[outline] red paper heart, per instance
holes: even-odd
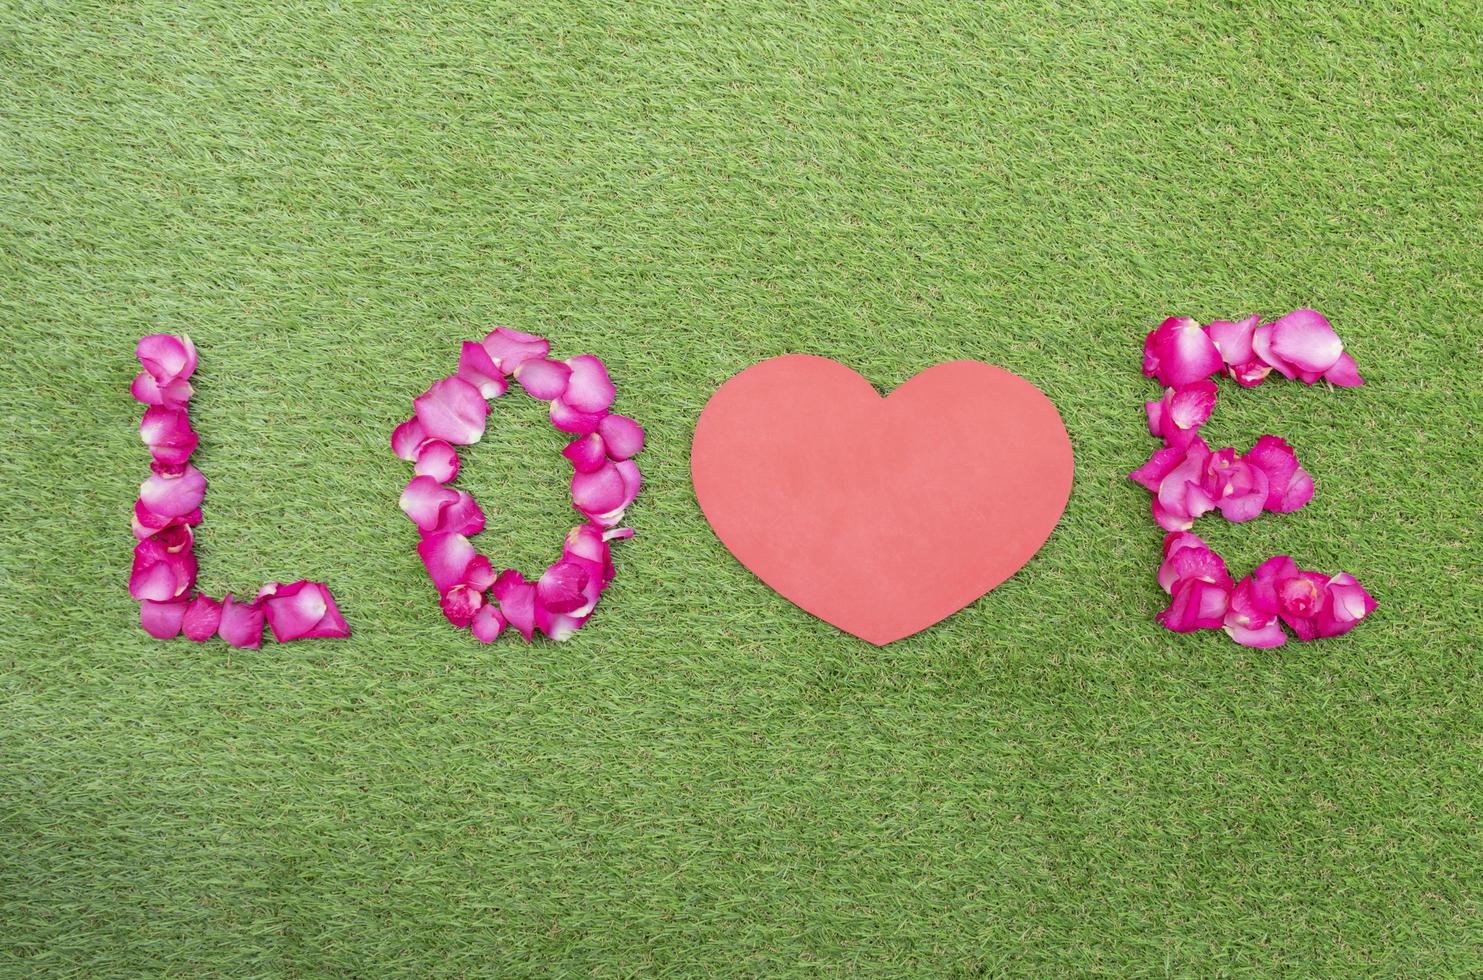
[[[811,614],[880,646],[939,622],[994,588],[1027,562],[1049,537],[1067,503],[1074,469],[1071,444],[1056,408],[1035,386],[1009,371],[978,361],[945,362],[917,374],[884,400],[863,377],[836,361],[809,355],[786,355],[759,363],[732,378],[712,396],[698,420],[692,451],[692,477],[701,509],[724,545],[768,585]]]

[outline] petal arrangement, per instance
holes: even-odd
[[[268,584],[249,602],[236,601],[229,593],[221,601],[193,590],[197,574],[193,530],[201,521],[206,479],[189,461],[199,442],[186,409],[193,392],[190,382],[199,358],[189,337],[160,334],[142,338],[135,353],[144,369],[130,386],[133,397],[147,406],[140,425],[141,438],[152,454],[152,476],[143,483],[134,508],[133,529],[137,542],[129,585],[131,595],[140,603],[140,624],[152,637],[167,639],[182,635],[199,643],[218,635],[231,646],[260,649],[265,621],[278,643],[309,638],[347,637],[350,631],[326,585],[302,580],[290,585]]]
[[[1372,596],[1347,572],[1331,576],[1300,569],[1289,555],[1273,557],[1235,583],[1221,558],[1190,530],[1197,518],[1215,510],[1232,523],[1252,520],[1264,511],[1286,513],[1301,509],[1314,495],[1314,482],[1286,440],[1265,434],[1246,453],[1238,455],[1234,448],[1211,449],[1198,433],[1213,412],[1218,390],[1211,377],[1224,374],[1246,388],[1263,383],[1273,371],[1311,385],[1322,379],[1342,388],[1363,385],[1357,367],[1328,321],[1319,313],[1304,308],[1264,324],[1254,315],[1239,321],[1215,321],[1205,326],[1188,317],[1169,317],[1145,337],[1143,373],[1167,386],[1162,398],[1145,403],[1149,429],[1164,445],[1128,477],[1152,492],[1152,518],[1167,532],[1157,579],[1171,603],[1155,618],[1175,633],[1221,628],[1240,645],[1269,648],[1285,643],[1284,623],[1302,642],[1345,634],[1377,608]]]
[[[421,535],[417,550],[440,597],[444,616],[457,628],[467,628],[483,643],[493,642],[508,625],[530,643],[536,630],[555,640],[565,640],[586,623],[614,575],[609,542],[633,536],[632,529],[617,527],[640,489],[640,472],[633,458],[644,448],[644,430],[632,419],[610,412],[617,393],[602,360],[587,354],[553,361],[547,339],[501,327],[479,342],[464,342],[455,374],[437,381],[413,401],[414,415],[395,429],[390,442],[396,456],[413,464],[414,474],[399,502]],[[482,438],[491,400],[507,391],[512,378],[531,396],[550,403],[549,416],[554,428],[575,436],[562,453],[572,466],[572,505],[586,519],[564,539],[561,557],[532,583],[512,568],[496,573],[487,557],[478,554],[469,538],[483,531],[486,517],[470,494],[447,486],[459,475],[460,461],[455,446],[476,444]]]

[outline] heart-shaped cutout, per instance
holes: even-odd
[[[883,399],[864,377],[838,362],[810,355],[786,355],[758,363],[730,379],[711,397],[698,421],[692,449],[692,478],[701,509],[724,545],[766,584],[808,612],[873,644],[884,645],[935,624],[994,588],[1027,562],[1046,541],[1066,506],[1073,476],[1072,446],[1055,406],[1034,385],[1009,371],[978,361],[944,362],[921,372]]]

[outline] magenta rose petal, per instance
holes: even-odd
[[[1295,512],[1311,500],[1314,490],[1313,478],[1298,463],[1294,449],[1282,438],[1264,434],[1244,457],[1265,472],[1268,480],[1268,489],[1264,507],[1268,510],[1281,513]]]
[[[540,400],[549,401],[561,398],[567,390],[572,371],[565,363],[543,359],[531,359],[523,362],[515,369],[514,376],[528,394]]]
[[[1271,342],[1273,327],[1273,323],[1265,323],[1258,326],[1253,334],[1253,350],[1257,358],[1292,381],[1297,378],[1298,369],[1278,355],[1272,348]]]
[[[509,328],[499,327],[486,336],[483,345],[497,367],[506,375],[513,373],[525,360],[545,358],[550,349],[549,340]]]
[[[549,412],[550,420],[554,427],[563,432],[585,435],[598,431],[600,425],[605,417],[603,413],[581,413],[563,401],[558,399],[551,402]]]
[[[1128,474],[1128,478],[1152,492],[1156,492],[1165,477],[1184,460],[1186,454],[1185,450],[1165,447],[1154,452],[1146,463]]]
[[[224,598],[218,632],[223,640],[234,647],[256,650],[261,647],[265,615],[262,605],[258,602],[242,603],[237,601],[229,594]]]
[[[202,593],[198,593],[187,606],[181,628],[182,633],[192,642],[204,642],[212,638],[218,630],[222,614],[222,603]]]
[[[430,476],[416,476],[407,484],[399,501],[400,507],[415,524],[421,533],[427,534],[438,528],[442,520],[443,511],[460,500],[459,492],[444,486]]]
[[[591,433],[569,442],[562,454],[573,466],[577,472],[588,473],[596,471],[609,459],[603,439],[598,433]]]
[[[195,371],[197,364],[197,351],[188,336],[178,337],[166,334],[157,334],[141,338],[136,347],[136,356],[149,375],[162,384],[178,379],[188,379]]]
[[[1228,608],[1229,588],[1221,585],[1197,579],[1187,579],[1177,584],[1169,606],[1155,617],[1157,622],[1174,632],[1187,633],[1202,629],[1213,629],[1222,625]]]
[[[1249,577],[1238,582],[1231,594],[1227,613],[1222,624],[1228,635],[1238,644],[1260,648],[1274,648],[1286,642],[1286,636],[1279,623],[1276,614],[1259,608],[1254,597],[1253,580]]]
[[[519,632],[527,643],[532,642],[535,626],[536,590],[534,585],[526,582],[517,570],[506,569],[497,579],[492,589],[499,603],[499,607],[508,624]]]
[[[1221,370],[1224,364],[1220,353],[1198,321],[1185,317],[1171,317],[1160,324],[1149,339],[1156,364],[1155,374],[1165,386],[1176,387],[1200,381]]]
[[[448,532],[439,532],[424,537],[418,544],[417,549],[438,592],[442,594],[457,585],[463,584],[470,564],[477,557],[474,547],[464,535]]]
[[[473,616],[471,630],[476,639],[483,643],[491,643],[496,640],[505,627],[506,623],[504,617],[497,607],[490,603],[484,603]]]
[[[1240,385],[1244,387],[1253,387],[1263,382],[1272,370],[1272,366],[1256,357],[1242,364],[1232,365],[1228,370],[1228,374]]]
[[[470,626],[479,610],[485,605],[485,595],[466,584],[458,584],[447,591],[441,598],[440,606],[447,620],[457,628],[466,628]]]
[[[536,594],[538,603],[552,613],[569,613],[583,606],[586,602],[583,591],[589,580],[589,573],[577,563],[563,560],[552,564],[536,583]]]
[[[581,413],[588,414],[606,413],[613,403],[616,395],[616,390],[602,361],[593,355],[582,354],[568,359],[565,363],[570,369],[570,377],[562,398],[570,407]]]
[[[456,478],[460,468],[460,458],[451,445],[443,440],[431,439],[424,442],[419,449],[415,460],[414,473],[418,476],[428,476],[440,484],[446,484]]]
[[[141,439],[150,450],[155,461],[168,466],[182,466],[197,448],[198,438],[191,426],[187,412],[183,409],[172,409],[161,406],[151,406],[145,411],[140,424]]]
[[[505,374],[494,362],[485,346],[475,342],[463,342],[456,375],[474,386],[485,400],[503,395],[508,388],[509,383]]]
[[[441,439],[453,445],[468,445],[477,443],[483,436],[489,404],[474,386],[454,375],[435,382],[425,393],[413,400],[416,413],[428,438]]]
[[[442,532],[451,532],[468,536],[472,536],[482,532],[486,525],[486,516],[472,496],[465,491],[455,491],[456,499],[443,510],[436,530]]]
[[[597,469],[590,472],[577,472],[573,474],[571,487],[574,506],[585,514],[605,513],[621,506],[626,492],[625,481],[614,463],[605,463]]]
[[[1317,635],[1324,638],[1340,636],[1348,632],[1377,608],[1376,602],[1354,577],[1342,571],[1327,582],[1323,599],[1315,621]]]
[[[147,372],[141,372],[134,380],[130,390],[132,395],[137,401],[150,406],[159,406],[177,409],[184,408],[193,395],[193,389],[189,382],[183,378],[177,378],[165,384],[161,384]]]
[[[1365,384],[1352,357],[1347,352],[1342,354],[1334,364],[1323,373],[1323,378],[1338,387],[1356,387]]]
[[[1245,363],[1251,361],[1254,357],[1252,343],[1254,332],[1260,321],[1259,315],[1252,315],[1242,320],[1233,322],[1220,320],[1212,321],[1207,328],[1208,335],[1228,367]]]
[[[1342,342],[1326,318],[1312,309],[1298,309],[1273,321],[1270,339],[1270,351],[1300,372],[1324,372],[1333,366],[1343,352]]]
[[[619,414],[610,414],[603,417],[597,428],[609,458],[619,461],[631,458],[641,452],[644,446],[645,436],[644,430],[632,419]]]
[[[144,600],[140,604],[140,623],[144,630],[153,638],[162,640],[175,638],[181,634],[184,618],[190,603],[183,600],[165,601]]]
[[[314,583],[299,581],[287,586],[271,585],[265,588],[258,598],[263,605],[268,625],[276,642],[287,643],[304,637],[317,626],[327,613],[327,604],[322,590]]]
[[[193,586],[197,571],[196,562],[189,549],[173,551],[155,537],[139,542],[135,549],[129,584],[130,595],[137,600],[150,600],[158,602],[169,602],[183,597]]]
[[[198,509],[204,498],[206,483],[203,474],[193,466],[186,464],[178,476],[154,475],[142,484],[139,499],[148,511],[164,517],[177,517],[188,514]]]
[[[392,450],[396,456],[408,462],[415,462],[418,448],[428,438],[419,418],[415,415],[394,429],[391,441]]]

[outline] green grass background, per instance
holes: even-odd
[[[1481,10],[1465,4],[1022,3],[292,3],[268,11],[218,2],[0,2],[0,491],[0,967],[6,974],[669,974],[1459,975],[1483,970],[1479,531]],[[992,594],[928,632],[879,650],[803,615],[734,562],[705,526],[688,484],[688,440],[708,394],[745,365],[792,350],[844,360],[885,391],[944,358],[984,358],[1031,378],[1059,404],[1077,451],[1077,480],[1064,520],[1038,559]],[[561,352],[601,354],[621,387],[618,406],[648,427],[644,490],[600,615],[570,643],[482,647],[443,624],[396,499],[408,472],[385,445],[413,395],[454,365],[458,343],[501,323],[552,336]],[[1242,447],[1267,430],[1291,438],[1319,487],[1300,514],[1198,526],[1239,574],[1273,552],[1362,579],[1381,609],[1348,638],[1266,652],[1156,628],[1158,531],[1127,472],[1147,456],[1139,341],[1161,316],[1273,315],[1306,304],[1331,316],[1370,383],[1362,389],[1224,386],[1209,439]],[[210,490],[200,542],[204,587],[216,592],[305,576],[332,582],[356,637],[247,652],[146,638],[127,592],[129,507],[147,463],[127,391],[136,336],[188,331],[203,351],[195,413]],[[558,437],[524,396],[502,400],[462,479],[491,515],[480,545],[500,563],[539,569],[571,522]]]

